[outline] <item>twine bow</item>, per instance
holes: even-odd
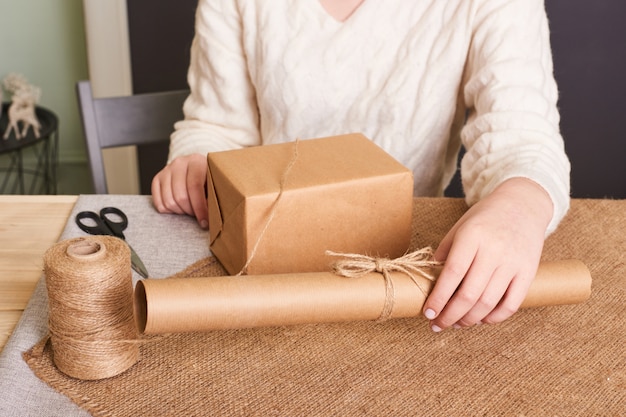
[[[372,272],[377,272],[382,274],[384,278],[386,289],[385,303],[377,321],[385,321],[391,316],[395,299],[395,291],[393,281],[390,274],[392,272],[401,272],[409,276],[424,295],[427,296],[427,292],[420,283],[418,277],[421,277],[433,282],[437,278],[427,270],[443,264],[433,259],[433,252],[430,247],[426,247],[406,254],[399,258],[394,259],[371,257],[366,255],[337,253],[332,251],[327,251],[326,255],[344,258],[337,261],[332,265],[334,273],[347,278],[358,278]]]

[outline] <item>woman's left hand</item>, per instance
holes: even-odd
[[[552,217],[553,208],[551,199],[545,190],[533,181],[523,178],[512,178],[502,183],[489,195],[471,207],[452,228],[440,243],[435,253],[435,259],[445,262],[440,275],[424,306],[423,313],[430,320],[432,331],[440,331],[449,327],[465,327],[480,323],[496,323],[504,321],[516,312],[524,299],[535,276],[542,252],[546,229]]]

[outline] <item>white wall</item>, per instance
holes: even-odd
[[[94,95],[111,95],[128,94],[132,91],[128,50],[125,0],[0,0],[0,80],[12,72],[22,73],[30,83],[41,88],[42,94],[40,105],[53,111],[59,117],[59,162],[86,164],[87,158],[75,89],[76,81],[90,78],[94,84]],[[104,156],[110,193],[135,194],[139,190],[135,151],[127,148],[120,151],[116,150],[106,151]],[[5,93],[4,100],[8,102],[9,98]]]
[[[132,82],[126,6],[126,0],[83,0],[87,46],[87,54],[89,65],[89,76],[95,97],[119,96],[132,94]],[[110,194],[139,194],[139,180],[136,159],[136,152],[134,147],[107,149],[103,153],[108,189]]]
[[[22,73],[30,83],[41,88],[42,93],[40,104],[54,112],[59,117],[59,158],[61,162],[86,163],[84,140],[76,98],[75,85],[77,81],[88,77],[82,7],[82,0],[0,0],[0,80],[12,72]],[[11,99],[5,94],[4,101]]]

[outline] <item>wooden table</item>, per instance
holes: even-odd
[[[42,275],[43,253],[57,241],[64,228],[70,213],[78,196],[62,196],[34,195],[30,196],[0,195],[0,351],[3,349],[31,296],[36,283]]]

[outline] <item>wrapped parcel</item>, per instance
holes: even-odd
[[[364,253],[376,256],[397,257],[406,252],[410,244],[413,196],[413,173],[360,133],[340,136],[306,140],[208,154],[208,204],[211,251],[230,274],[240,273],[245,265],[247,274],[269,274],[325,271],[328,267],[325,251]]]

